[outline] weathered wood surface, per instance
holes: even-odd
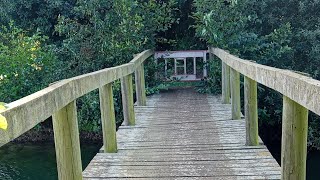
[[[308,123],[308,110],[299,104],[295,102],[289,98],[285,96],[283,98],[283,107],[282,130],[281,154],[282,174],[282,180],[302,180],[306,179],[306,169],[307,147]]]
[[[124,119],[123,124],[132,126],[135,125],[135,121],[134,106],[133,91],[132,78],[132,74],[129,75],[122,78],[121,79],[121,93],[122,97],[123,115]]]
[[[102,128],[103,136],[104,152],[113,153],[117,152],[117,146],[116,131],[115,112],[114,107],[113,96],[112,83],[110,83],[106,85],[100,88],[99,87],[100,106],[101,116]]]
[[[253,80],[245,76],[244,79],[244,102],[246,125],[246,144],[248,145],[255,146],[259,144],[258,125],[258,113],[257,92],[257,83]]]
[[[230,67],[226,65],[226,64],[222,62],[222,102],[225,104],[230,104],[230,96],[231,98],[230,89]]]
[[[53,117],[53,124],[55,145],[57,165],[58,175],[59,180],[81,180],[82,166],[79,135],[77,116],[76,102],[74,101],[54,114]]]
[[[231,96],[232,114],[232,119],[236,120],[241,118],[241,109],[240,92],[240,73],[235,70],[232,68],[230,68],[230,76],[231,92]]]
[[[231,105],[221,103],[221,97],[198,94],[189,89],[181,89],[168,92],[153,96],[147,100],[147,106],[138,106],[135,108],[136,120],[136,126],[132,127],[126,126],[122,126],[117,133],[119,150],[117,154],[105,153],[98,153],[83,173],[84,179],[94,180],[103,179],[199,179],[207,180],[215,179],[280,179],[280,167],[264,145],[254,146],[245,146],[246,141],[245,124],[245,120],[231,120]]]
[[[140,66],[136,68],[135,75],[136,94],[137,104],[140,106],[145,106],[146,104],[146,97],[145,82],[144,65],[145,64],[141,64]]]
[[[225,51],[221,49],[217,48],[210,48],[210,52],[213,52],[217,56],[225,63],[232,68],[255,81],[277,91],[301,105],[315,113],[320,115],[320,81],[311,78],[288,70],[280,69],[259,64],[246,60],[244,60],[232,55]]]

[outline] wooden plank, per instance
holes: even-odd
[[[58,175],[59,180],[82,180],[82,167],[80,147],[79,134],[77,118],[76,102],[74,101],[63,108],[53,115],[53,125],[55,145],[57,163]]]
[[[99,89],[100,103],[101,118],[102,124],[103,140],[104,148],[104,152],[113,153],[117,152],[117,147],[116,130],[115,113],[113,100],[113,96],[112,83],[109,83]]]
[[[230,104],[230,96],[231,98],[230,91],[230,67],[228,66],[224,63],[222,63],[222,102],[225,104]]]
[[[135,151],[131,151],[124,153],[123,152],[118,154],[97,154],[97,156],[101,159],[97,162],[112,161],[145,161],[143,162],[150,161],[169,161],[167,160],[174,161],[182,161],[180,160],[187,161],[227,161],[227,160],[231,161],[235,159],[239,160],[254,159],[264,159],[268,156],[270,156],[270,153],[266,149],[263,151],[257,151],[259,150],[251,151],[247,150],[243,152],[223,153],[219,153],[207,152],[209,153],[201,152],[201,153],[193,151],[192,153],[162,153],[146,154],[142,153],[136,154]],[[226,160],[226,156],[228,157]]]
[[[120,66],[109,68],[79,76],[58,82],[49,87],[23,98],[8,104],[8,109],[0,114],[5,116],[9,125],[7,131],[0,131],[0,147],[11,141],[32,128],[41,122],[49,118],[53,114],[78,98],[90,92],[129,74],[133,73],[136,66],[152,55],[152,50],[148,50],[141,53],[132,60],[132,62]]]
[[[126,166],[130,167],[131,166],[136,167],[141,169],[146,166],[157,167],[165,166],[170,167],[181,167],[188,166],[186,167],[194,166],[192,167],[203,166],[211,166],[210,168],[220,167],[229,168],[251,167],[276,167],[279,171],[279,166],[271,159],[262,159],[264,160],[259,159],[255,160],[256,159],[251,159],[249,160],[242,160],[234,161],[233,160],[234,164],[229,164],[224,161],[217,161],[213,163],[211,162],[213,161],[189,161],[185,163],[180,161],[174,162],[176,161],[164,162],[156,162],[152,161],[148,162],[118,162],[120,163],[112,162],[108,163],[100,162],[94,162],[94,161],[90,163],[90,166],[102,166],[106,167],[117,166]]]
[[[281,150],[282,180],[292,180],[290,179],[301,180],[306,179],[306,169],[307,147],[308,121],[308,110],[302,106],[285,96],[283,98],[283,107],[282,130],[282,145]]]
[[[253,80],[245,76],[244,79],[244,90],[245,98],[244,96],[245,105],[245,109],[246,129],[246,144],[252,146],[254,146],[259,145],[258,124],[258,114],[257,93],[257,83]]]
[[[135,79],[136,91],[137,105],[140,106],[146,106],[146,98],[145,83],[144,66],[142,63],[135,71]]]
[[[241,176],[225,175],[227,176],[216,177],[218,176],[196,177],[155,177],[147,177],[139,178],[139,180],[193,180],[195,179],[208,180],[248,180],[267,179],[271,179],[275,180],[276,179],[280,179],[280,175],[272,175],[254,176]],[[109,178],[107,179],[114,180],[137,180],[137,178]],[[101,180],[101,178],[89,177],[85,179],[92,180]]]
[[[97,178],[106,179],[123,178],[132,179],[207,179],[280,179],[281,168],[264,145],[252,146],[246,146],[245,119],[240,119],[236,121],[231,119],[231,105],[221,104],[221,97],[196,94],[190,90],[184,90],[170,91],[151,98],[146,102],[152,102],[152,107],[135,106],[136,118],[136,127],[126,126],[120,127],[117,133],[119,150],[117,154],[97,154],[83,173],[85,179],[92,179]]]
[[[134,104],[133,99],[132,74],[131,74],[121,78],[121,87],[122,97],[123,113],[124,119],[123,124],[125,125],[134,126],[135,124]]]
[[[191,50],[189,51],[159,51],[155,52],[155,59],[164,58],[177,58],[194,57],[203,57],[203,54],[209,52],[206,50]]]
[[[238,72],[232,68],[230,68],[230,77],[231,91],[231,95],[232,113],[232,119],[236,120],[241,118],[241,110],[240,93],[240,76],[239,72]]]
[[[216,169],[204,168],[199,170],[197,169],[167,169],[160,168],[149,170],[140,169],[136,170],[122,170],[118,168],[111,168],[115,171],[111,171],[109,168],[105,168],[100,166],[90,166],[90,172],[92,173],[86,172],[83,177],[88,177],[111,178],[140,178],[147,177],[151,178],[166,177],[192,177],[196,178],[205,177],[211,177],[215,179],[214,177],[225,176],[230,176],[231,171],[227,168],[222,169],[214,168]],[[257,176],[276,175],[280,176],[278,169],[267,168],[265,167],[261,169],[252,169],[248,168],[244,169],[232,169],[237,171],[239,176]],[[266,171],[262,170],[265,169]]]

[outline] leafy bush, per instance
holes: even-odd
[[[52,74],[53,62],[55,58],[54,55],[43,46],[44,43],[47,38],[39,33],[30,36],[20,28],[17,28],[12,22],[7,26],[1,26],[0,29],[0,93],[1,101],[6,102],[10,102],[23,97],[41,89],[42,88],[47,86],[52,79],[48,74]]]
[[[195,0],[194,4],[196,8],[194,15],[196,22],[197,35],[205,40],[209,45],[229,50],[233,54],[240,56],[241,58],[254,60],[262,64],[282,68],[295,70],[309,73],[315,78],[320,79],[319,72],[319,57],[320,59],[319,40],[320,30],[318,25],[320,8],[318,1],[309,1],[305,0],[301,1],[295,0],[290,1],[282,0],[277,1],[271,0],[258,1],[256,0],[251,1],[247,0],[242,1],[230,0]],[[270,127],[274,126],[275,131],[280,129],[275,127],[281,126],[282,103],[282,96],[281,94],[263,86],[259,86],[258,99],[260,127]],[[310,125],[309,128],[309,147],[313,147],[320,148],[319,117],[313,114],[309,116]],[[280,141],[281,132],[274,132],[279,135],[277,140]]]
[[[19,28],[12,28],[14,35],[9,37],[9,30],[4,32],[3,38],[10,38],[10,44],[4,44],[1,50],[1,63],[3,70],[1,84],[1,97],[5,97],[3,101],[9,102],[46,87],[52,81],[63,79],[126,63],[132,59],[133,55],[147,49],[154,49],[159,39],[159,33],[167,31],[176,20],[173,16],[176,4],[174,0],[163,1],[149,0],[126,1],[120,0],[94,0],[89,2],[82,0],[77,1],[57,0],[53,1],[31,0],[19,0],[15,1],[5,1],[5,5],[0,11],[0,20],[2,24],[14,19],[19,27],[28,30],[28,34]],[[77,100],[80,130],[97,132],[100,127],[99,99],[97,90]],[[156,65],[152,62],[146,65],[146,79],[148,92],[157,92],[155,86],[159,86],[160,82],[155,79],[153,74],[156,70]],[[114,88],[115,108],[117,116],[117,123],[121,124],[122,114],[120,82],[114,82]],[[29,42],[22,46],[13,47],[22,40]],[[50,46],[44,46],[44,41],[50,42]],[[28,51],[36,45],[36,51]],[[48,38],[39,34],[43,32]],[[49,53],[48,48],[54,53]]]
[[[139,53],[146,49],[154,49],[157,41],[156,36],[158,32],[166,31],[174,21],[172,14],[174,3],[175,2],[171,0],[166,3],[162,2],[160,3],[154,0],[148,1],[132,1],[114,0],[110,1],[94,0],[89,4],[85,1],[78,1],[72,9],[70,13],[60,15],[58,19],[58,23],[55,27],[56,30],[64,39],[61,44],[56,46],[55,50],[59,57],[60,67],[59,65],[60,73],[59,77],[66,78],[90,72],[109,67],[120,65],[128,62],[133,58],[133,54]],[[91,94],[79,99],[78,106],[80,116],[80,127],[84,130],[95,131],[100,127],[99,102],[98,93],[91,93]],[[153,86],[160,85],[153,76],[157,66],[151,61],[146,64],[146,72],[147,92],[154,91]],[[118,81],[114,86],[115,105],[118,125],[121,124],[122,116],[122,109],[120,89],[120,84]]]

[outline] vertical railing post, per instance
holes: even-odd
[[[59,180],[82,180],[82,167],[80,146],[78,125],[77,118],[76,102],[74,101],[57,112],[52,116],[53,120],[53,125],[55,145],[57,163],[58,175]]]
[[[104,152],[107,153],[116,153],[117,151],[116,127],[115,116],[114,107],[113,96],[112,83],[109,83],[100,88],[99,87],[100,105],[101,114],[102,128],[103,136]]]
[[[222,103],[226,104],[230,104],[230,67],[226,64],[223,62],[222,63]]]
[[[135,79],[136,91],[137,105],[140,106],[146,106],[146,98],[145,83],[144,66],[144,64],[141,64],[140,66],[136,68],[135,73]]]
[[[177,59],[174,59],[174,75],[177,75]]]
[[[168,75],[168,71],[167,73],[168,69],[168,63],[166,58],[165,61],[165,77],[166,79]],[[158,76],[157,75],[155,79],[157,79]],[[157,71],[156,74],[158,73]]]
[[[195,76],[196,78],[197,72],[197,67],[196,69],[197,66],[196,61],[196,57],[193,57],[193,73]]]
[[[205,79],[208,75],[208,71],[207,66],[208,68],[207,60],[207,56],[206,55],[208,54],[204,53],[203,58],[203,64],[204,62],[203,71],[203,76]]]
[[[285,96],[283,98],[283,106],[282,129],[281,166],[281,170],[282,180],[306,180],[306,168],[307,146],[307,142],[308,120],[308,109],[307,109],[296,102]]]
[[[231,95],[232,113],[232,119],[240,119],[241,117],[241,113],[240,96],[240,73],[235,70],[232,68],[230,68],[230,77],[231,91]]]
[[[122,78],[121,79],[121,87],[122,97],[123,111],[124,121],[124,125],[128,125],[131,126],[135,125],[135,117],[134,110],[133,95],[132,78],[132,74],[130,74]]]
[[[257,96],[257,82],[248,77],[244,76],[244,92],[245,110],[246,130],[246,145],[252,146],[256,146],[259,145],[258,127],[258,123]]]

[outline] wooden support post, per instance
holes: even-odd
[[[245,76],[244,79],[244,89],[245,99],[244,97],[245,105],[245,109],[246,129],[246,145],[252,146],[256,146],[259,145],[258,127],[258,123],[257,94],[257,82]]]
[[[167,74],[168,68],[168,63],[166,58],[165,60],[165,76],[167,79],[168,72]]]
[[[230,104],[230,67],[223,62],[222,63],[222,103],[225,104]]]
[[[211,62],[213,60],[213,56],[214,57],[212,52],[211,51],[212,48],[210,47],[208,47],[209,59]]]
[[[100,103],[101,114],[102,128],[103,136],[104,152],[107,153],[116,153],[117,151],[116,127],[115,116],[114,107],[113,96],[112,83],[109,83],[99,89]]]
[[[58,180],[82,180],[82,167],[80,146],[78,125],[77,118],[76,102],[74,101],[57,112],[52,116],[54,135],[56,155],[58,174]]]
[[[204,53],[203,58],[204,65],[203,68],[203,77],[206,78],[208,74],[207,69],[208,66],[207,61],[206,53]]]
[[[307,146],[307,142],[308,120],[308,109],[307,109],[296,102],[285,96],[283,98],[283,106],[282,129],[281,166],[281,170],[282,180],[306,180],[306,168]]]
[[[132,78],[132,74],[130,74],[122,78],[121,79],[121,87],[122,97],[123,111],[124,121],[124,125],[134,126],[135,124],[135,117],[134,110],[133,95]]]
[[[232,68],[230,68],[230,77],[231,91],[231,95],[232,113],[232,119],[240,119],[241,117],[241,113],[240,96],[240,73],[235,70]]]
[[[174,75],[177,75],[177,59],[174,59]]]
[[[144,66],[144,64],[142,64],[136,69],[135,74],[135,79],[136,91],[137,105],[140,106],[146,106],[146,100],[145,83]]]
[[[197,75],[196,68],[196,57],[193,57],[193,74],[196,75]]]
[[[184,61],[184,67],[183,65],[184,69],[184,75],[188,74],[187,73],[187,61],[185,57],[183,61]]]

